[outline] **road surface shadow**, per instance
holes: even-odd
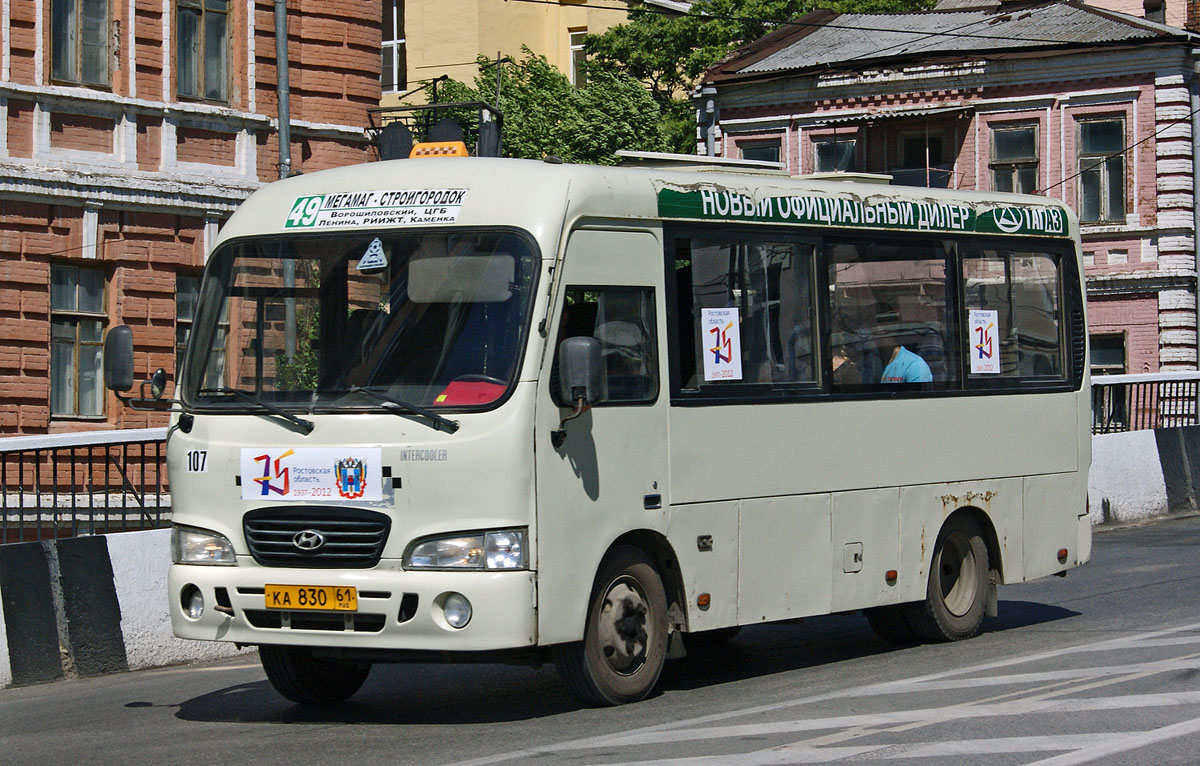
[[[498,723],[535,719],[579,710],[582,706],[559,681],[552,665],[534,668],[493,665],[406,665],[376,665],[362,690],[344,704],[329,706],[296,706],[278,695],[266,680],[239,684],[189,699],[178,706],[177,717],[189,721],[255,723],[337,723],[417,725]],[[902,651],[923,651],[921,647],[897,647],[876,637],[861,614],[812,617],[802,621],[746,626],[728,643],[690,650],[686,658],[668,662],[655,695],[702,688]],[[984,620],[983,632],[995,633],[1062,620],[1078,615],[1069,609],[1026,601],[1000,601],[999,617]]]

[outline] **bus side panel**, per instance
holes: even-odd
[[[1024,539],[1022,522],[1023,480],[1018,478],[962,483],[951,483],[903,487],[900,496],[901,534],[901,566],[897,588],[902,602],[925,600],[930,565],[938,535],[945,520],[958,509],[966,507],[977,508],[986,514],[995,530],[1000,561],[990,561],[992,568],[1000,568],[1009,582],[1022,580]]]
[[[740,504],[740,524],[738,578],[738,621],[743,624],[830,613],[832,603],[831,581],[826,575],[832,568],[830,498],[828,494],[744,500]]]
[[[899,568],[899,488],[880,489],[838,493],[832,496],[832,611],[844,611],[899,602],[897,590],[886,582],[886,572]]]
[[[1025,564],[1024,579],[1028,580],[1063,571],[1086,561],[1091,551],[1078,548],[1077,520],[1085,508],[1086,489],[1082,488],[1080,478],[1083,474],[1068,473],[1025,477],[1024,482],[1024,496]],[[1067,549],[1066,561],[1060,561],[1057,554],[1060,549]]]
[[[679,560],[685,592],[689,631],[699,631],[739,625],[738,604],[738,540],[739,502],[732,501],[671,507],[668,531],[668,538]],[[710,593],[711,600],[708,608],[697,607],[697,597],[703,593]]]

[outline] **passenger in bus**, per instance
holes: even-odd
[[[933,377],[929,366],[921,356],[909,350],[897,339],[885,339],[881,346],[883,358],[889,360],[882,373],[881,383],[932,383]]]
[[[861,388],[863,382],[862,373],[852,358],[852,353],[846,340],[837,336],[845,336],[840,333],[831,337],[831,347],[832,381],[834,388],[843,391]]]

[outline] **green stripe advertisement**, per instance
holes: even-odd
[[[661,189],[658,193],[658,213],[663,218],[739,221],[934,232],[961,232],[1037,236],[1068,236],[1068,218],[1061,206],[1000,206],[980,208],[953,201],[917,201],[890,199],[868,202],[853,198],[809,195],[776,196],[757,199],[739,192],[714,189],[691,191]]]

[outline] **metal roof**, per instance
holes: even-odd
[[[1075,3],[1054,2],[1017,8],[1002,7],[956,11],[941,11],[895,14],[847,14],[819,17],[815,13],[790,24],[792,30],[763,40],[713,70],[711,74],[740,75],[848,65],[862,62],[935,55],[1000,53],[1039,48],[1121,43],[1158,39],[1186,40],[1193,37],[1189,32],[1118,13],[1100,10]]]

